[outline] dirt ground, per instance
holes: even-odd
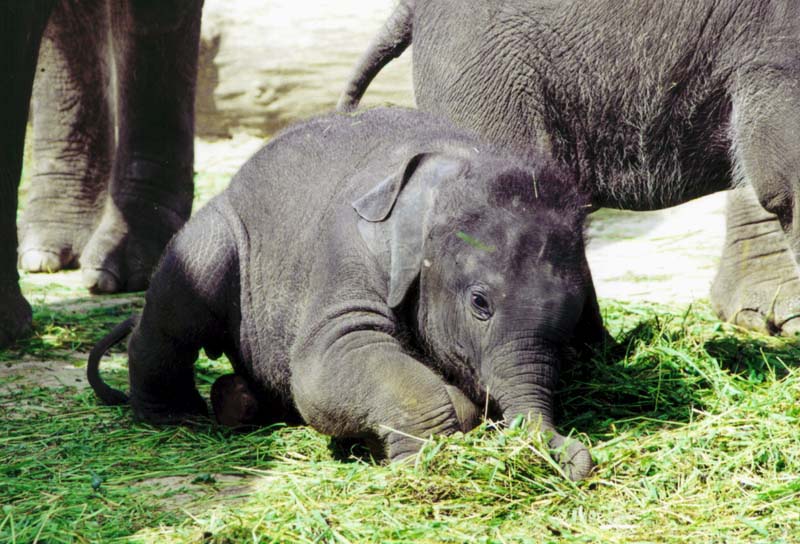
[[[205,0],[203,12],[200,65],[196,105],[198,134],[206,138],[225,137],[243,129],[260,136],[268,135],[292,121],[332,109],[354,64],[393,7],[395,0],[231,0]],[[365,105],[390,103],[413,107],[411,79],[411,56],[410,51],[384,68],[372,84],[364,101]]]

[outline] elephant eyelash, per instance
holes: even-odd
[[[491,298],[482,286],[473,285],[468,289],[467,294],[469,301],[470,309],[475,318],[481,321],[488,321],[494,315],[494,310]]]

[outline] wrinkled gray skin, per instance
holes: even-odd
[[[788,333],[800,331],[800,287],[796,266],[800,241],[800,176],[800,3],[784,0],[696,0],[691,2],[610,0],[576,1],[518,0],[471,2],[456,0],[402,0],[359,63],[340,101],[340,109],[353,110],[374,75],[413,42],[415,94],[419,108],[442,115],[519,153],[539,152],[551,155],[572,171],[582,189],[592,193],[594,205],[644,210],[669,207],[703,195],[745,184],[750,185],[729,197],[727,240],[719,273],[712,289],[713,304],[723,318],[757,329]]]
[[[17,263],[26,271],[35,272],[82,266],[84,284],[94,292],[135,291],[144,289],[166,243],[189,217],[193,195],[193,110],[202,0],[128,1],[84,0],[3,2],[0,18],[8,24],[1,29],[5,79],[0,92],[0,118],[3,122],[3,150],[0,159],[0,348],[30,329],[31,312],[18,287]],[[15,223],[23,143],[29,103],[33,112],[33,167],[31,172],[28,201],[20,225],[19,253]]]
[[[301,420],[332,436],[363,438],[376,454],[398,460],[419,450],[418,438],[470,429],[487,405],[491,414],[509,419],[521,414],[540,420],[570,477],[584,478],[593,466],[588,449],[554,431],[553,398],[559,367],[569,346],[601,342],[605,338],[580,235],[584,212],[577,197],[563,173],[550,166],[504,157],[443,121],[414,110],[378,109],[352,116],[337,114],[300,124],[277,137],[240,169],[229,188],[196,214],[169,245],[147,293],[145,309],[129,340],[130,402],[136,416],[151,422],[172,422],[206,410],[193,381],[193,364],[201,347],[210,355],[227,354],[239,379],[216,383],[212,395],[220,420],[230,424],[252,422],[252,396],[271,413],[260,412],[261,421]],[[130,321],[99,345],[89,363],[89,377],[103,402],[118,403],[126,397],[98,383],[97,360],[108,344],[134,325]],[[224,391],[236,396],[226,406]]]

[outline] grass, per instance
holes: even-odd
[[[603,300],[604,319],[621,347],[587,361],[576,362],[565,370],[558,408],[562,431],[576,430],[599,464],[591,479],[575,484],[565,479],[530,424],[499,431],[489,423],[471,433],[429,440],[415,459],[395,465],[378,465],[308,428],[275,426],[247,433],[233,432],[201,420],[192,426],[158,428],[133,422],[127,408],[98,406],[93,395],[71,378],[69,386],[47,386],[44,379],[56,362],[80,376],[89,348],[118,322],[142,307],[141,295],[93,298],[77,287],[76,273],[23,277],[23,288],[34,307],[35,335],[0,353],[0,543],[135,542],[228,543],[261,542],[683,542],[800,542],[800,348],[795,342],[749,333],[717,321],[705,303],[686,309]],[[228,363],[199,358],[196,378],[205,395],[216,377],[228,371]],[[122,387],[126,380],[124,350],[118,345],[103,363],[109,382]],[[227,175],[197,175],[198,203],[206,201],[227,183]]]
[[[622,348],[568,368],[558,406],[563,430],[577,429],[599,464],[591,479],[577,484],[566,481],[551,461],[539,436],[526,425],[498,431],[490,423],[468,434],[430,440],[413,462],[383,466],[350,454],[309,428],[274,427],[239,434],[202,421],[191,427],[157,428],[132,422],[128,409],[101,407],[86,389],[41,387],[9,375],[0,379],[0,542],[426,542],[797,542],[800,534],[800,377],[795,364],[800,351],[794,342],[747,333],[716,321],[705,304],[680,313],[671,308],[604,301],[605,317]],[[122,300],[119,306],[74,314],[62,306],[36,306],[36,334],[2,356],[7,366],[18,357],[39,360],[80,356],[112,325],[140,305]],[[227,364],[200,359],[197,378],[204,391]],[[108,373],[114,383],[124,383],[124,367]],[[119,347],[111,359],[120,367],[125,360]]]

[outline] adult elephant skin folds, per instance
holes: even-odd
[[[0,3],[0,21],[5,22],[0,39],[5,80],[0,88],[0,126],[4,132],[0,157],[0,349],[31,331],[31,308],[19,289],[17,265],[26,272],[49,272],[81,266],[84,285],[94,293],[144,290],[165,246],[190,216],[193,197],[194,102],[202,0],[25,0]],[[32,113],[32,164],[28,177],[28,199],[17,232],[18,190],[29,109]]]
[[[800,330],[800,289],[796,266],[800,244],[800,228],[795,211],[800,207],[800,3],[784,0],[699,0],[687,3],[668,0],[569,0],[565,1],[525,0],[466,2],[455,0],[402,0],[360,61],[340,101],[340,109],[354,109],[370,81],[380,68],[413,43],[414,90],[419,108],[448,118],[520,154],[545,153],[570,171],[583,192],[592,193],[593,205],[643,210],[672,206],[715,191],[741,187],[744,194],[730,198],[727,241],[712,298],[720,316],[756,329],[788,333]]]

